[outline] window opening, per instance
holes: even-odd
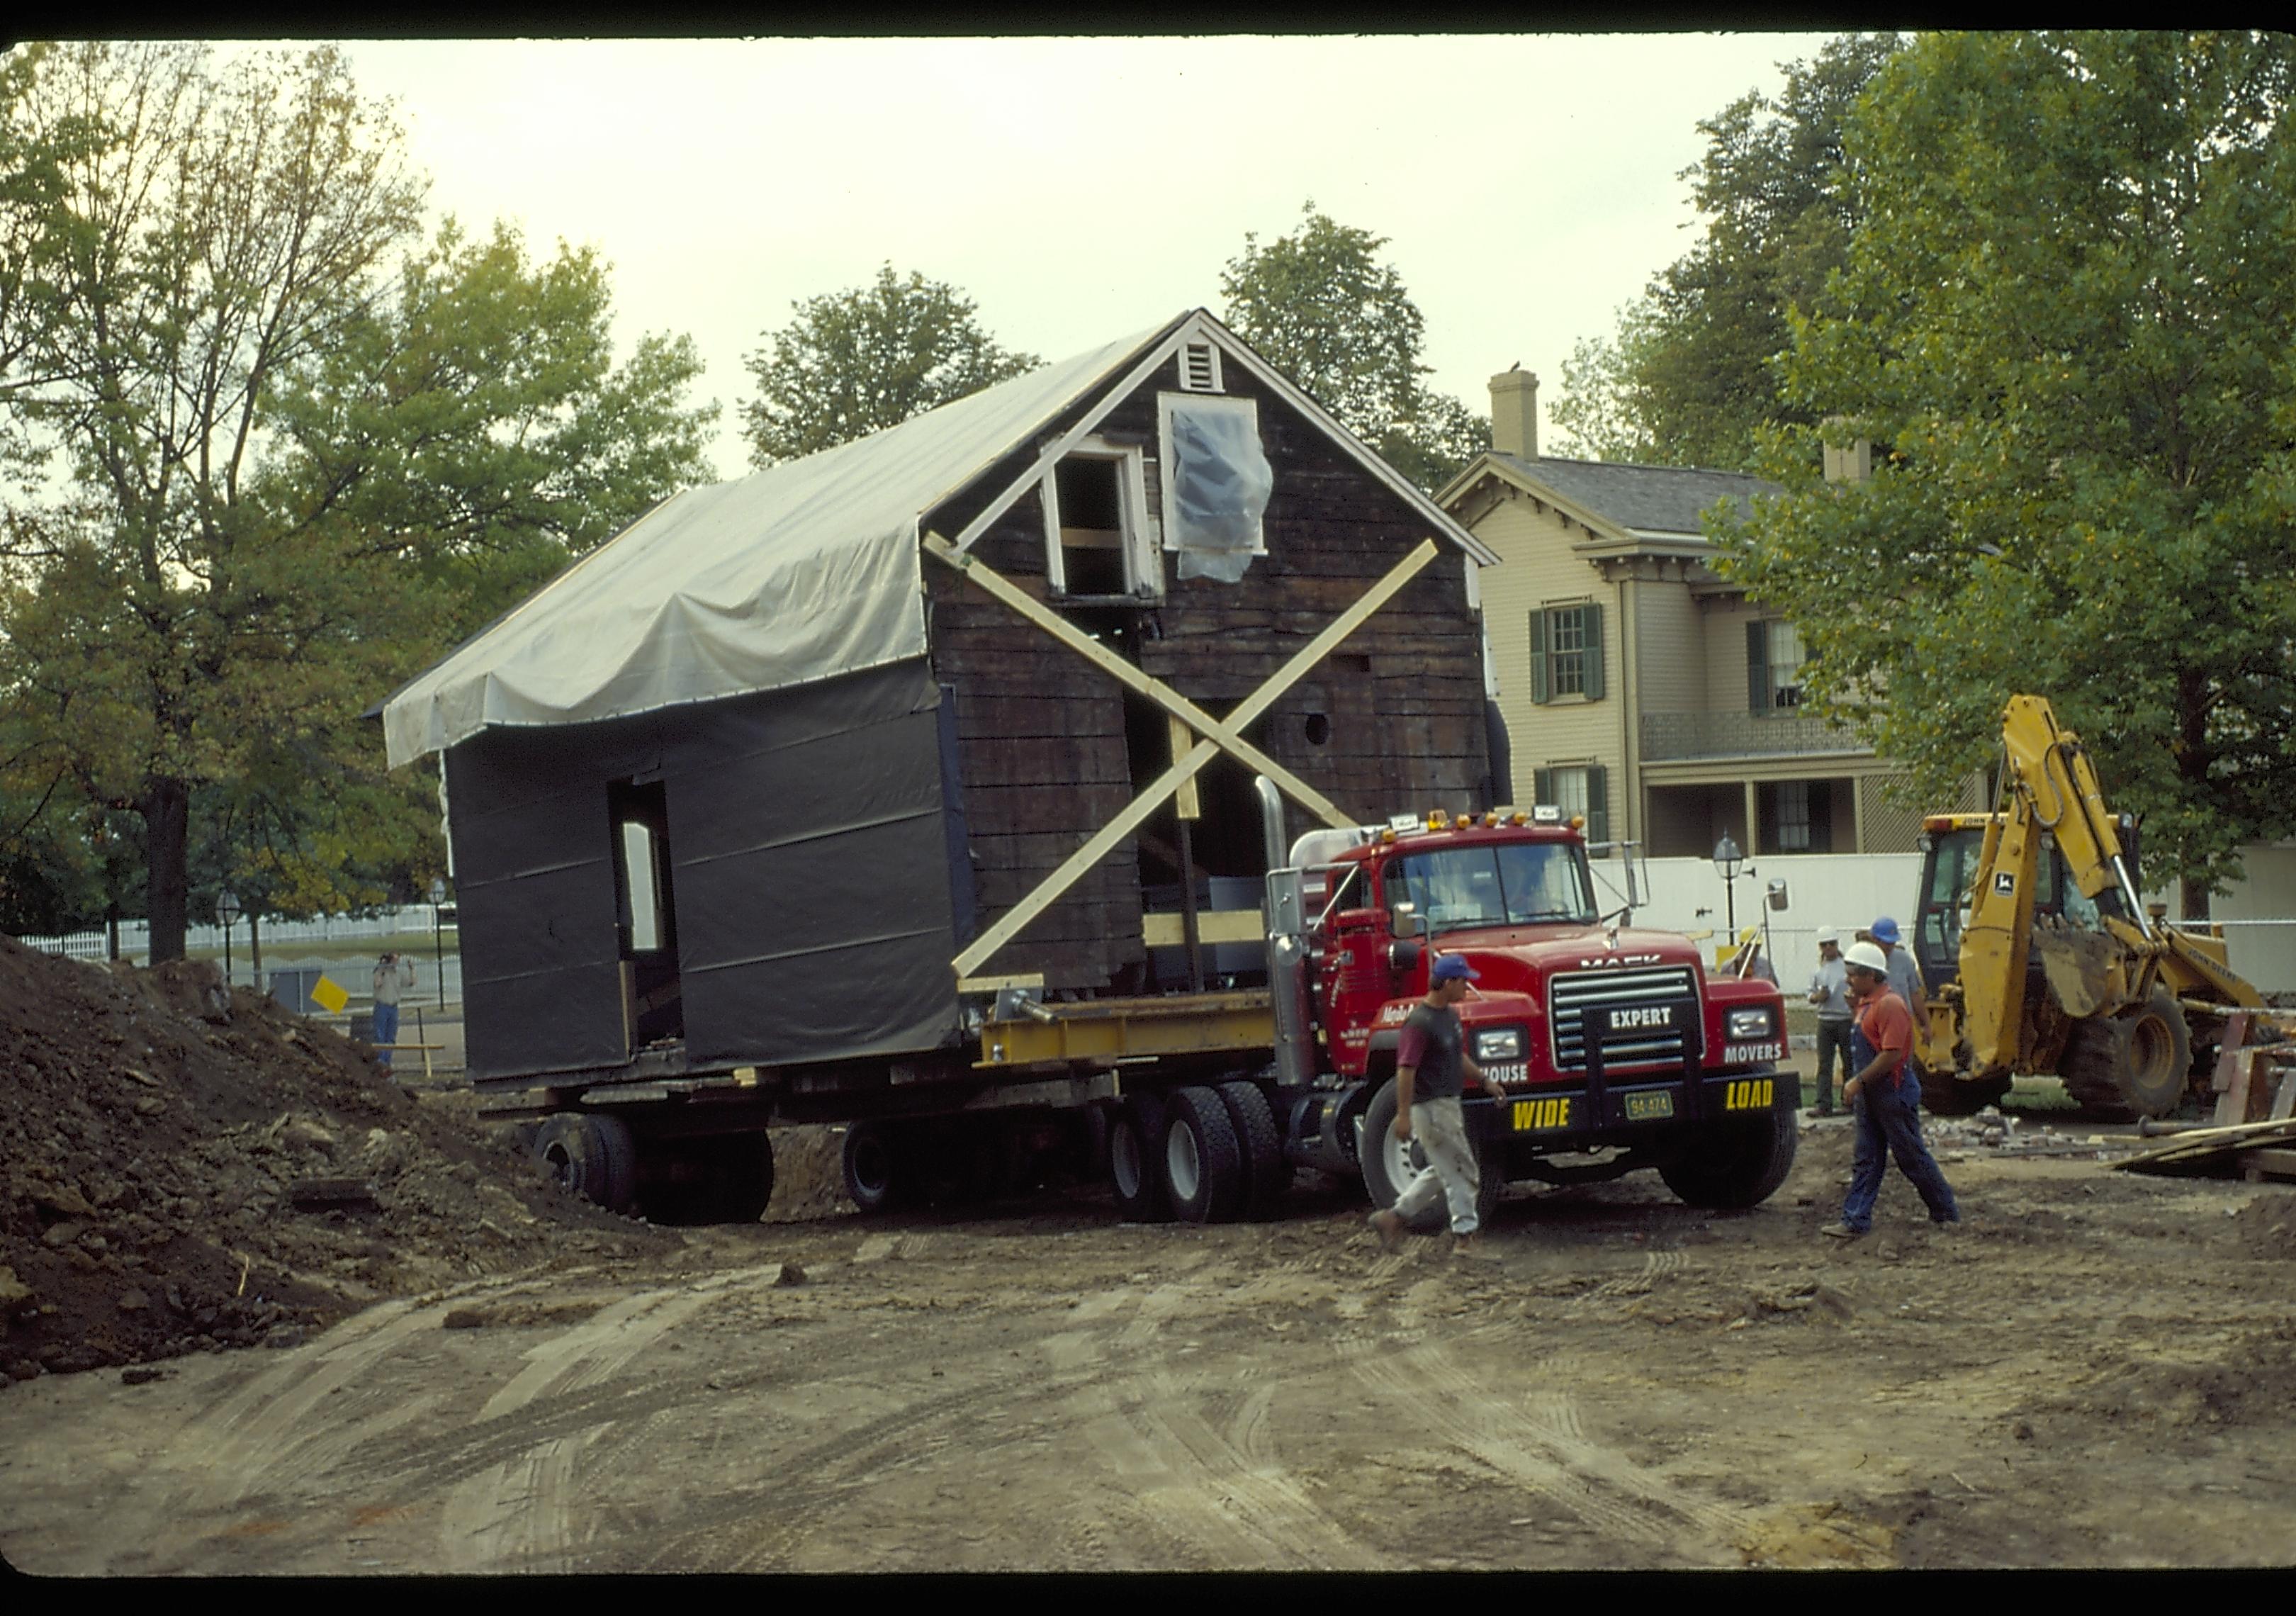
[[[1161,594],[1161,568],[1147,529],[1144,457],[1141,449],[1089,439],[1056,464],[1040,486],[1047,545],[1047,577],[1054,590],[1071,596],[1106,597]]]
[[[1772,621],[1764,625],[1767,642],[1771,710],[1779,712],[1791,711],[1800,706],[1802,693],[1801,677],[1804,652],[1798,628],[1790,622]]]
[[[1263,518],[1273,488],[1273,473],[1260,440],[1254,399],[1164,393],[1159,395],[1164,547],[1177,554],[1179,578],[1210,578],[1226,583],[1240,582],[1255,555],[1266,554]]]
[[[611,782],[608,790],[625,1028],[630,1051],[684,1038],[676,928],[665,783],[658,780]]]

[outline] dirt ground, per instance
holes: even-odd
[[[1820,1239],[1849,1169],[1846,1125],[1812,1127],[1785,1189],[1751,1213],[1696,1213],[1646,1176],[1573,1191],[1512,1191],[1482,1259],[1453,1259],[1436,1238],[1386,1256],[1363,1228],[1359,1190],[1305,1177],[1272,1224],[1127,1226],[1102,1191],[1053,1193],[974,1215],[864,1219],[841,1208],[830,1131],[792,1130],[768,1220],[754,1226],[660,1230],[565,1202],[453,1095],[406,1095],[357,1053],[250,1004],[102,973],[51,978],[0,946],[0,1169],[8,1325],[0,1358],[28,1372],[0,1389],[0,1556],[30,1574],[109,1574],[2263,1565],[2286,1563],[2296,1431],[2296,1185],[2134,1177],[2085,1159],[1989,1151],[1972,1124],[1937,1130],[1969,1224],[1936,1235],[1901,1177],[1885,1188],[1878,1232],[1849,1246]],[[297,1206],[309,1170],[361,1178],[373,1205]],[[83,988],[64,1036],[37,1011]]]

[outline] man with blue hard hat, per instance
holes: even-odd
[[[1443,1196],[1448,1201],[1454,1253],[1471,1253],[1478,1245],[1479,1162],[1466,1129],[1462,1104],[1463,1074],[1478,1081],[1496,1098],[1505,1098],[1505,1089],[1465,1053],[1462,1026],[1455,1008],[1479,976],[1461,955],[1439,956],[1430,972],[1430,990],[1403,1024],[1398,1041],[1394,1135],[1399,1141],[1419,1138],[1427,1163],[1401,1191],[1392,1207],[1374,1211],[1369,1220],[1386,1247],[1396,1249],[1409,1221]],[[1366,1140],[1365,1149],[1380,1148],[1379,1142]]]
[[[1918,1029],[1928,1027],[1928,1009],[1918,969],[1910,950],[1900,947],[1901,936],[1897,921],[1886,915],[1876,919],[1868,930],[1868,935],[1882,950],[1888,963],[1887,980],[1890,990],[1897,995],[1909,1010]]]

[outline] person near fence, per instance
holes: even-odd
[[[392,1051],[387,1046],[398,1041],[400,996],[416,985],[416,967],[413,959],[392,951],[382,952],[373,974],[373,1042],[378,1047],[378,1058],[386,1067],[391,1063]]]
[[[1847,967],[1840,948],[1838,930],[1821,926],[1816,935],[1821,959],[1809,981],[1808,1001],[1816,1008],[1817,1096],[1816,1115],[1832,1117],[1834,1068],[1838,1055],[1845,1085],[1854,1070],[1850,1054],[1852,1011],[1847,992]]]
[[[1921,1087],[1912,1066],[1913,1022],[1905,1003],[1888,986],[1888,959],[1874,942],[1854,943],[1845,955],[1848,993],[1857,1010],[1852,1036],[1853,1073],[1843,1089],[1857,1121],[1852,1180],[1838,1221],[1822,1228],[1824,1235],[1851,1240],[1869,1233],[1880,1189],[1892,1156],[1925,1202],[1932,1225],[1945,1230],[1962,1221],[1956,1197],[1923,1138],[1920,1117]]]

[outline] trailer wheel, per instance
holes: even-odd
[[[1272,1217],[1281,1195],[1292,1182],[1292,1166],[1283,1154],[1282,1136],[1270,1104],[1262,1090],[1251,1081],[1239,1079],[1219,1084],[1218,1090],[1242,1152],[1245,1184],[1242,1216],[1256,1221]]]
[[[582,1112],[561,1112],[545,1119],[537,1134],[534,1150],[542,1167],[564,1187],[616,1213],[627,1213],[635,1203],[637,1179],[636,1144],[628,1128],[620,1119]]]
[[[1794,1161],[1799,1131],[1794,1112],[1782,1106],[1757,1115],[1727,1118],[1699,1126],[1693,1134],[1689,1153],[1660,1167],[1660,1178],[1679,1199],[1692,1206],[1717,1210],[1743,1210],[1765,1202],[1784,1182]]]
[[[1246,1191],[1244,1154],[1220,1095],[1209,1087],[1191,1086],[1173,1094],[1165,1136],[1165,1176],[1175,1216],[1185,1221],[1201,1223],[1234,1221],[1242,1210]]]
[[[903,1196],[906,1165],[892,1131],[882,1124],[865,1121],[854,1124],[847,1131],[843,1145],[841,1168],[844,1191],[863,1213],[875,1213],[898,1204]]]
[[[1164,1178],[1161,1144],[1166,1128],[1167,1111],[1161,1096],[1143,1091],[1127,1096],[1117,1108],[1110,1123],[1108,1148],[1111,1178],[1119,1214],[1128,1221],[1157,1222],[1168,1220],[1172,1214]]]

